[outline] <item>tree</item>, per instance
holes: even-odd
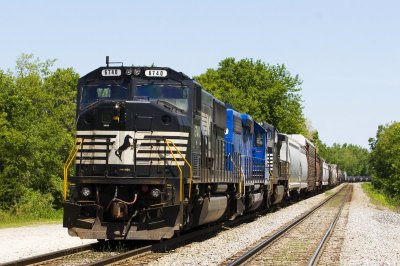
[[[301,81],[298,75],[292,76],[284,65],[270,65],[266,64],[260,60],[244,59],[237,61],[233,58],[227,58],[219,62],[219,69],[208,69],[205,73],[193,78],[202,83],[203,87],[222,101],[229,104],[237,111],[250,114],[256,120],[262,122],[266,122],[277,127],[279,131],[289,133],[299,133],[307,135],[306,123],[302,111],[301,96],[299,96]]]
[[[15,73],[8,73],[0,72],[0,179],[2,185],[0,189],[1,209],[9,209],[22,201],[26,201],[25,197],[40,194],[49,196],[43,198],[49,199],[57,206],[61,206],[61,201],[63,162],[67,156],[68,150],[72,147],[73,143],[75,108],[76,86],[78,75],[71,69],[62,69],[52,70],[55,60],[49,60],[42,62],[31,55],[23,54],[17,61]]]
[[[328,146],[322,142],[319,138],[318,132],[314,131],[312,135],[311,141],[316,145],[319,155],[329,163],[332,164],[337,164],[342,171],[346,171],[348,175],[353,176],[366,176],[370,175],[370,169],[368,161],[369,155],[368,150],[359,146],[345,143],[341,145],[336,143],[335,142],[332,146]]]
[[[373,171],[373,184],[376,188],[385,190],[384,191],[388,194],[395,197],[400,198],[400,122],[392,122],[394,123],[383,126],[379,126],[375,138],[370,139],[371,152],[370,161]]]

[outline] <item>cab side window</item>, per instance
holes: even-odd
[[[262,147],[263,145],[263,134],[259,133],[256,133],[255,136],[255,146],[258,147]]]

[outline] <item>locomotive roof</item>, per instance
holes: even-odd
[[[128,78],[131,76],[138,78],[144,79],[159,80],[174,80],[178,82],[186,80],[193,80],[188,76],[181,72],[176,71],[168,67],[156,67],[134,66],[104,66],[96,69],[81,77],[81,79],[121,79]]]
[[[300,134],[290,134],[289,136],[294,139],[299,143],[304,146],[308,144],[313,147],[315,148],[315,146],[312,142],[302,135]]]

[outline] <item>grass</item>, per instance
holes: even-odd
[[[63,212],[62,209],[61,209],[49,214],[47,217],[36,217],[29,214],[21,215],[16,216],[11,213],[2,211],[0,211],[0,228],[9,228],[25,226],[32,225],[39,225],[44,224],[61,223],[62,221]]]
[[[343,199],[343,197],[335,197],[337,198],[333,198],[328,202],[327,202],[325,206],[328,207],[337,207],[342,203]]]
[[[398,212],[400,212],[400,199],[398,199],[388,196],[383,192],[379,190],[374,189],[374,188],[370,182],[366,183],[362,183],[362,187],[364,191],[369,197],[370,198],[372,203],[378,206],[383,206],[391,210]]]

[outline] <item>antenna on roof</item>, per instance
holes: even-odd
[[[110,62],[109,60],[109,56],[106,56],[106,65],[108,68],[110,64],[121,64],[122,68],[123,66],[123,62]]]

